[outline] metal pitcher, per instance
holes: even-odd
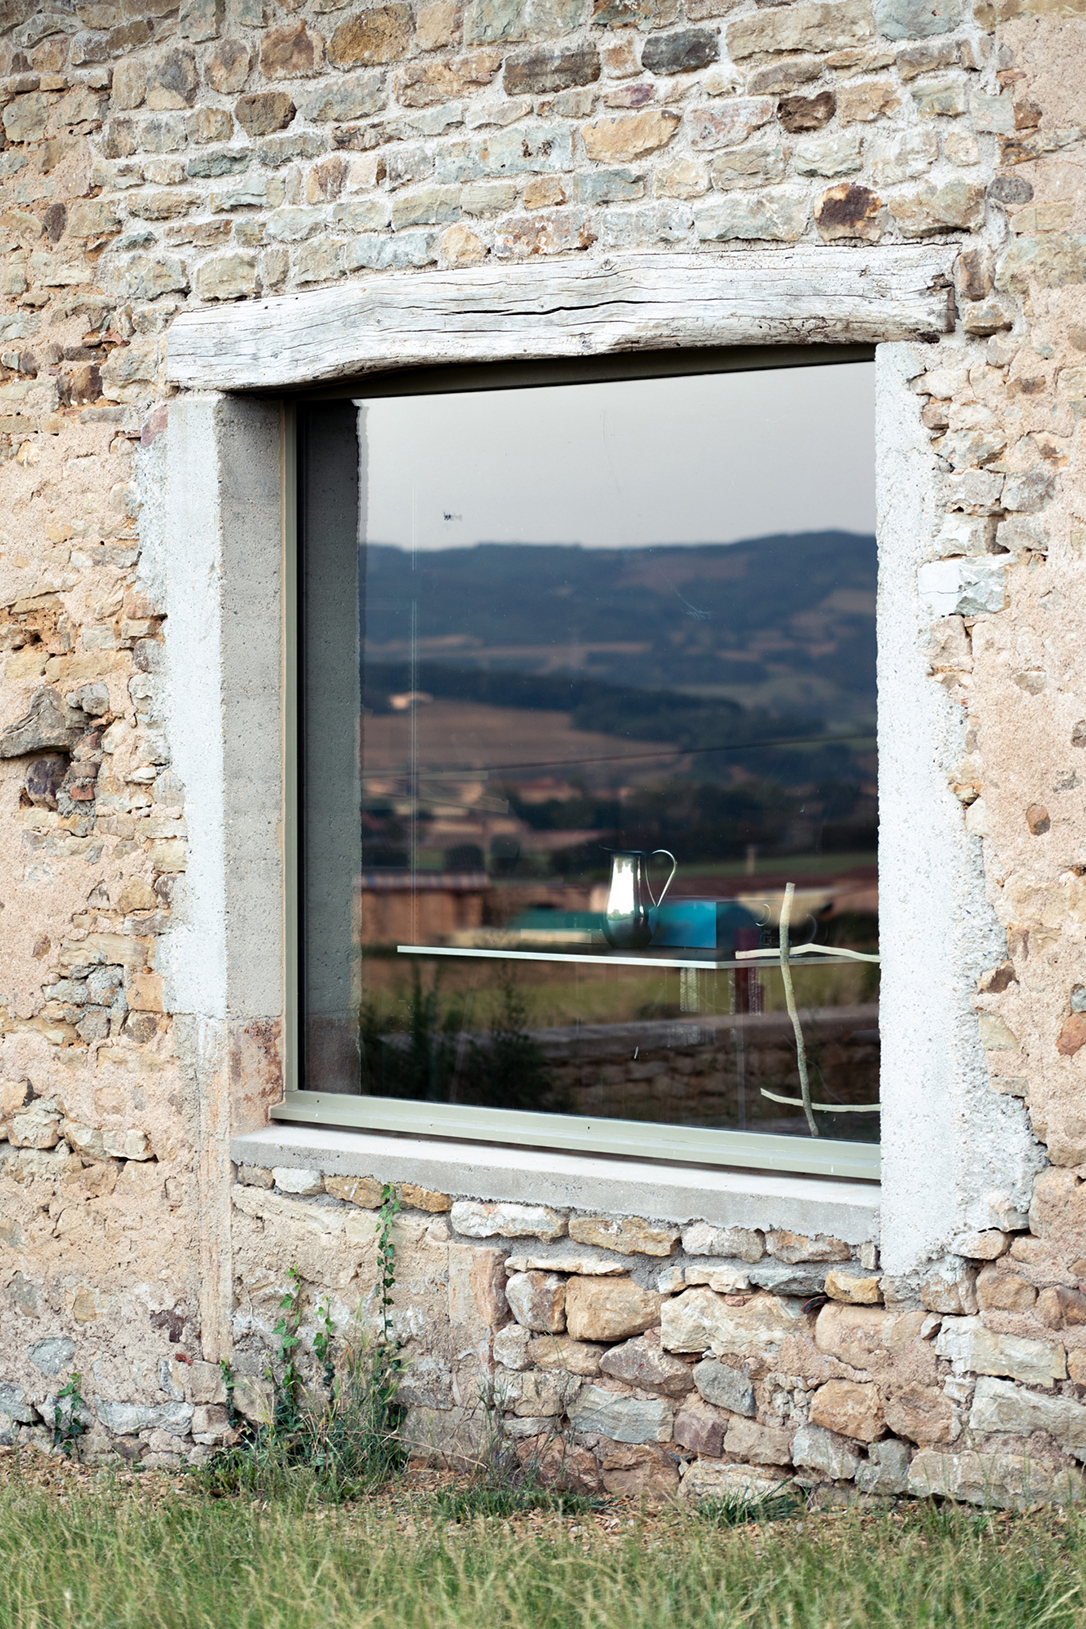
[[[612,850],[612,873],[603,930],[608,943],[616,949],[644,949],[650,944],[653,930],[648,907],[661,904],[677,872],[677,862],[669,850],[659,849],[652,851]],[[653,897],[648,878],[648,861],[657,854],[665,855],[672,861],[672,870],[662,889],[658,900]]]

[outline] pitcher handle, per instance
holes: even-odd
[[[650,858],[660,854],[666,855],[672,861],[672,868],[668,878],[661,890],[659,899],[653,898],[651,886],[646,871],[646,885],[654,907],[657,908],[661,905],[678,869],[678,862],[670,851],[661,848],[651,852]]]

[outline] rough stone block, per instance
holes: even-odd
[[[329,1175],[324,1178],[324,1188],[327,1193],[339,1199],[367,1209],[377,1210],[382,1202],[382,1186],[374,1179],[366,1177],[353,1177]]]
[[[869,1275],[845,1268],[831,1268],[827,1271],[824,1283],[824,1291],[832,1300],[855,1305],[876,1305],[882,1300],[881,1284],[878,1275]]]
[[[1081,1459],[1086,1458],[1086,1407],[1066,1397],[1050,1397],[1029,1391],[1008,1381],[984,1376],[977,1382],[968,1428],[975,1435],[1002,1433],[1024,1437],[1039,1430],[1051,1436],[1063,1450]]]
[[[679,1487],[679,1475],[674,1456],[664,1450],[647,1445],[620,1446],[608,1444],[602,1455],[602,1485],[607,1492],[617,1496],[641,1495],[645,1496],[673,1494]]]
[[[718,190],[726,191],[735,188],[755,187],[783,179],[787,169],[783,144],[777,134],[770,133],[761,140],[752,141],[740,147],[726,149],[715,157],[711,169],[713,186]]]
[[[729,54],[734,63],[761,54],[808,51],[823,53],[861,44],[873,36],[870,0],[841,0],[838,4],[819,3],[815,0],[801,0],[797,3],[746,16],[728,25],[726,35]]]
[[[919,39],[947,33],[958,25],[961,15],[961,0],[874,0],[874,21],[879,34],[888,39]]]
[[[617,1219],[603,1216],[573,1216],[569,1222],[569,1236],[576,1242],[613,1250],[623,1254],[643,1254],[657,1257],[668,1256],[679,1238],[679,1229],[674,1227],[658,1227],[637,1217]]]
[[[266,31],[261,40],[259,55],[260,70],[265,79],[273,81],[309,77],[322,70],[324,59],[324,40],[319,34],[310,34],[304,21],[299,21]],[[350,65],[342,62],[340,66]]]
[[[787,1429],[760,1424],[755,1421],[743,1419],[730,1421],[728,1427],[724,1445],[726,1453],[754,1464],[787,1466],[792,1462],[792,1433]]]
[[[768,1357],[775,1354],[786,1337],[803,1329],[799,1310],[770,1294],[756,1295],[741,1306],[729,1305],[725,1298],[708,1289],[697,1288],[665,1301],[661,1309],[661,1342],[664,1350],[697,1353],[709,1350],[740,1356]]]
[[[410,1183],[405,1182],[398,1185],[398,1192],[401,1203],[406,1209],[418,1209],[434,1214],[446,1213],[451,1210],[452,1201],[449,1195]]]
[[[930,183],[911,193],[894,196],[887,202],[890,214],[899,231],[907,238],[917,238],[953,229],[976,230],[983,224],[984,190],[980,184],[956,180],[942,183]]]
[[[929,1448],[918,1453],[911,1462],[908,1479],[908,1492],[917,1497],[940,1496],[980,1505],[1022,1509],[1036,1503],[1068,1503],[1082,1501],[1084,1491],[1082,1473],[1018,1454],[947,1453]]]
[[[815,225],[824,241],[852,240],[877,241],[881,234],[880,216],[882,201],[878,194],[859,184],[842,182],[826,190],[817,202],[814,212]]]
[[[543,1205],[527,1205],[510,1202],[490,1203],[459,1199],[451,1208],[451,1222],[454,1230],[467,1236],[481,1238],[501,1236],[513,1238],[532,1237],[542,1240],[552,1240],[567,1234],[566,1214]]]
[[[662,1351],[657,1330],[612,1348],[599,1361],[600,1371],[642,1390],[656,1391],[668,1397],[680,1397],[692,1391],[695,1383],[690,1365]]]
[[[834,132],[800,141],[793,147],[792,164],[797,174],[829,177],[854,173],[862,168],[862,139],[857,132]]]
[[[495,1362],[506,1368],[516,1371],[527,1369],[535,1360],[529,1353],[530,1331],[514,1321],[508,1324],[494,1335],[492,1349]]]
[[[321,87],[301,100],[300,111],[302,116],[315,122],[344,122],[368,117],[384,109],[389,101],[384,79],[380,73],[360,73]]]
[[[1005,1376],[1031,1384],[1047,1386],[1066,1376],[1066,1354],[1062,1345],[992,1332],[985,1328],[979,1317],[945,1318],[935,1343],[936,1354],[953,1361],[966,1371],[984,1375]]]
[[[972,616],[991,614],[1002,609],[1005,596],[1005,568],[993,559],[952,559],[929,562],[919,567],[918,580],[921,599],[930,616],[939,617],[955,615]]]
[[[754,98],[737,98],[719,106],[709,105],[692,108],[688,116],[688,129],[691,146],[694,150],[714,150],[719,148],[738,146],[773,118],[774,102],[768,97]],[[756,1230],[714,1228],[713,1233],[751,1233]],[[710,1224],[701,1222],[684,1231],[684,1235],[699,1229],[710,1228]]]
[[[514,1249],[507,1258],[506,1268],[507,1272],[545,1271],[584,1276],[623,1276],[628,1273],[629,1264],[618,1256],[590,1247],[580,1247],[563,1241],[530,1248]]]
[[[792,1446],[792,1462],[796,1467],[819,1470],[834,1480],[852,1480],[862,1464],[851,1440],[818,1426],[804,1425],[797,1430]]]
[[[808,202],[805,190],[789,186],[771,187],[757,195],[735,195],[702,206],[695,214],[695,230],[700,241],[798,241],[805,227],[808,213]]]
[[[573,1277],[568,1281],[566,1289],[566,1314],[568,1333],[576,1340],[615,1342],[641,1334],[659,1321],[661,1305],[666,1305],[665,1297],[657,1292],[642,1289],[630,1279]]]
[[[728,1416],[703,1400],[699,1395],[684,1402],[675,1418],[674,1429],[674,1441],[688,1451],[716,1458],[724,1452],[724,1441],[730,1422]]]
[[[324,1191],[324,1179],[320,1170],[297,1168],[272,1168],[271,1174],[276,1187],[283,1193],[304,1196],[319,1194]]]
[[[811,1402],[810,1423],[863,1442],[870,1442],[885,1434],[886,1428],[881,1400],[877,1386],[871,1382],[857,1382],[845,1380],[829,1380],[815,1392]]]
[[[1018,475],[1010,475],[1005,479],[1003,489],[1003,507],[1015,512],[1033,513],[1039,511],[1054,496],[1056,489],[1056,477],[1051,471],[1037,468]]]
[[[745,1373],[713,1359],[706,1359],[693,1366],[691,1372],[694,1383],[701,1397],[710,1403],[744,1417],[753,1417],[757,1411],[753,1386]]]
[[[910,1459],[910,1450],[907,1444],[891,1439],[869,1444],[868,1463],[860,1466],[855,1479],[857,1490],[862,1494],[882,1497],[899,1495],[908,1491],[908,1479]]]
[[[35,1104],[31,1104],[25,1110],[14,1114],[8,1124],[8,1139],[13,1147],[33,1149],[53,1149],[60,1139],[60,1115],[55,1112],[49,1112]]]
[[[679,1269],[681,1275],[676,1287],[705,1285],[722,1294],[742,1293],[750,1289],[751,1275],[723,1261],[715,1261],[711,1258],[704,1258]]]
[[[698,1500],[705,1499],[761,1501],[779,1491],[783,1483],[790,1479],[784,1474],[774,1474],[762,1469],[755,1471],[746,1466],[702,1459],[688,1465],[683,1475],[680,1489],[681,1497]]]
[[[437,259],[436,248],[437,233],[429,231],[400,233],[394,239],[373,234],[364,234],[350,240],[345,251],[344,262],[348,271],[364,267],[379,270],[419,267],[433,263]]]
[[[889,1398],[885,1406],[886,1423],[893,1432],[923,1446],[952,1441],[959,1432],[957,1416],[950,1399],[940,1387],[913,1382],[898,1388]]]
[[[665,147],[673,137],[681,121],[679,115],[668,111],[649,109],[637,114],[599,119],[583,126],[581,133],[589,160],[605,163],[627,163]]]
[[[548,1419],[570,1410],[582,1387],[582,1381],[567,1371],[524,1371],[516,1375],[504,1385],[503,1407],[512,1407],[516,1417]]]
[[[555,94],[570,87],[588,85],[600,78],[600,61],[598,49],[593,43],[558,46],[540,46],[512,54],[506,58],[503,79],[505,91],[510,96]]]
[[[115,1435],[136,1435],[139,1431],[162,1430],[182,1436],[188,1433],[194,1412],[193,1404],[177,1402],[149,1405],[101,1400],[97,1405],[97,1415],[102,1424]],[[245,1377],[238,1377],[235,1393],[235,1402],[240,1411],[241,1405],[237,1395]]]
[[[1012,1272],[1004,1272],[994,1268],[985,1268],[979,1274],[976,1285],[978,1306],[981,1312],[988,1311],[1026,1312],[1030,1310],[1037,1298],[1037,1291],[1027,1280]]]
[[[719,54],[719,36],[716,30],[694,28],[665,33],[652,33],[643,46],[641,59],[643,70],[658,75],[682,73],[702,68],[716,60]]]
[[[589,1384],[583,1386],[567,1410],[570,1420],[578,1430],[587,1433],[598,1433],[617,1442],[633,1444],[668,1441],[671,1435],[673,1418],[672,1405],[661,1399],[646,1400],[613,1392]]]
[[[600,1373],[600,1361],[607,1348],[603,1346],[574,1340],[567,1336],[553,1335],[532,1335],[526,1330],[528,1360],[542,1370],[560,1369],[582,1377],[590,1377]],[[495,1355],[497,1355],[497,1341],[495,1341]]]
[[[539,1272],[513,1274],[505,1283],[505,1293],[515,1319],[530,1330],[548,1333],[561,1333],[565,1328],[566,1281],[554,1274]]]

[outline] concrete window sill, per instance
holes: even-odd
[[[382,1182],[408,1181],[458,1197],[545,1204],[557,1207],[638,1215],[669,1221],[706,1220],[716,1225],[789,1230],[809,1236],[830,1235],[856,1245],[878,1237],[879,1184],[783,1174],[665,1164],[650,1160],[490,1145],[281,1123],[231,1139],[231,1157],[237,1165],[313,1169],[325,1175],[368,1176]]]

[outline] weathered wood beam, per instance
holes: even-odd
[[[723,253],[635,255],[618,260],[519,264],[444,271],[378,274],[312,291],[202,308],[179,315],[169,331],[168,378],[177,386],[223,390],[270,389],[329,381],[389,368],[564,357],[680,347],[812,343],[873,343],[945,333],[954,322],[949,278],[956,247],[942,244],[860,248],[828,246]]]

